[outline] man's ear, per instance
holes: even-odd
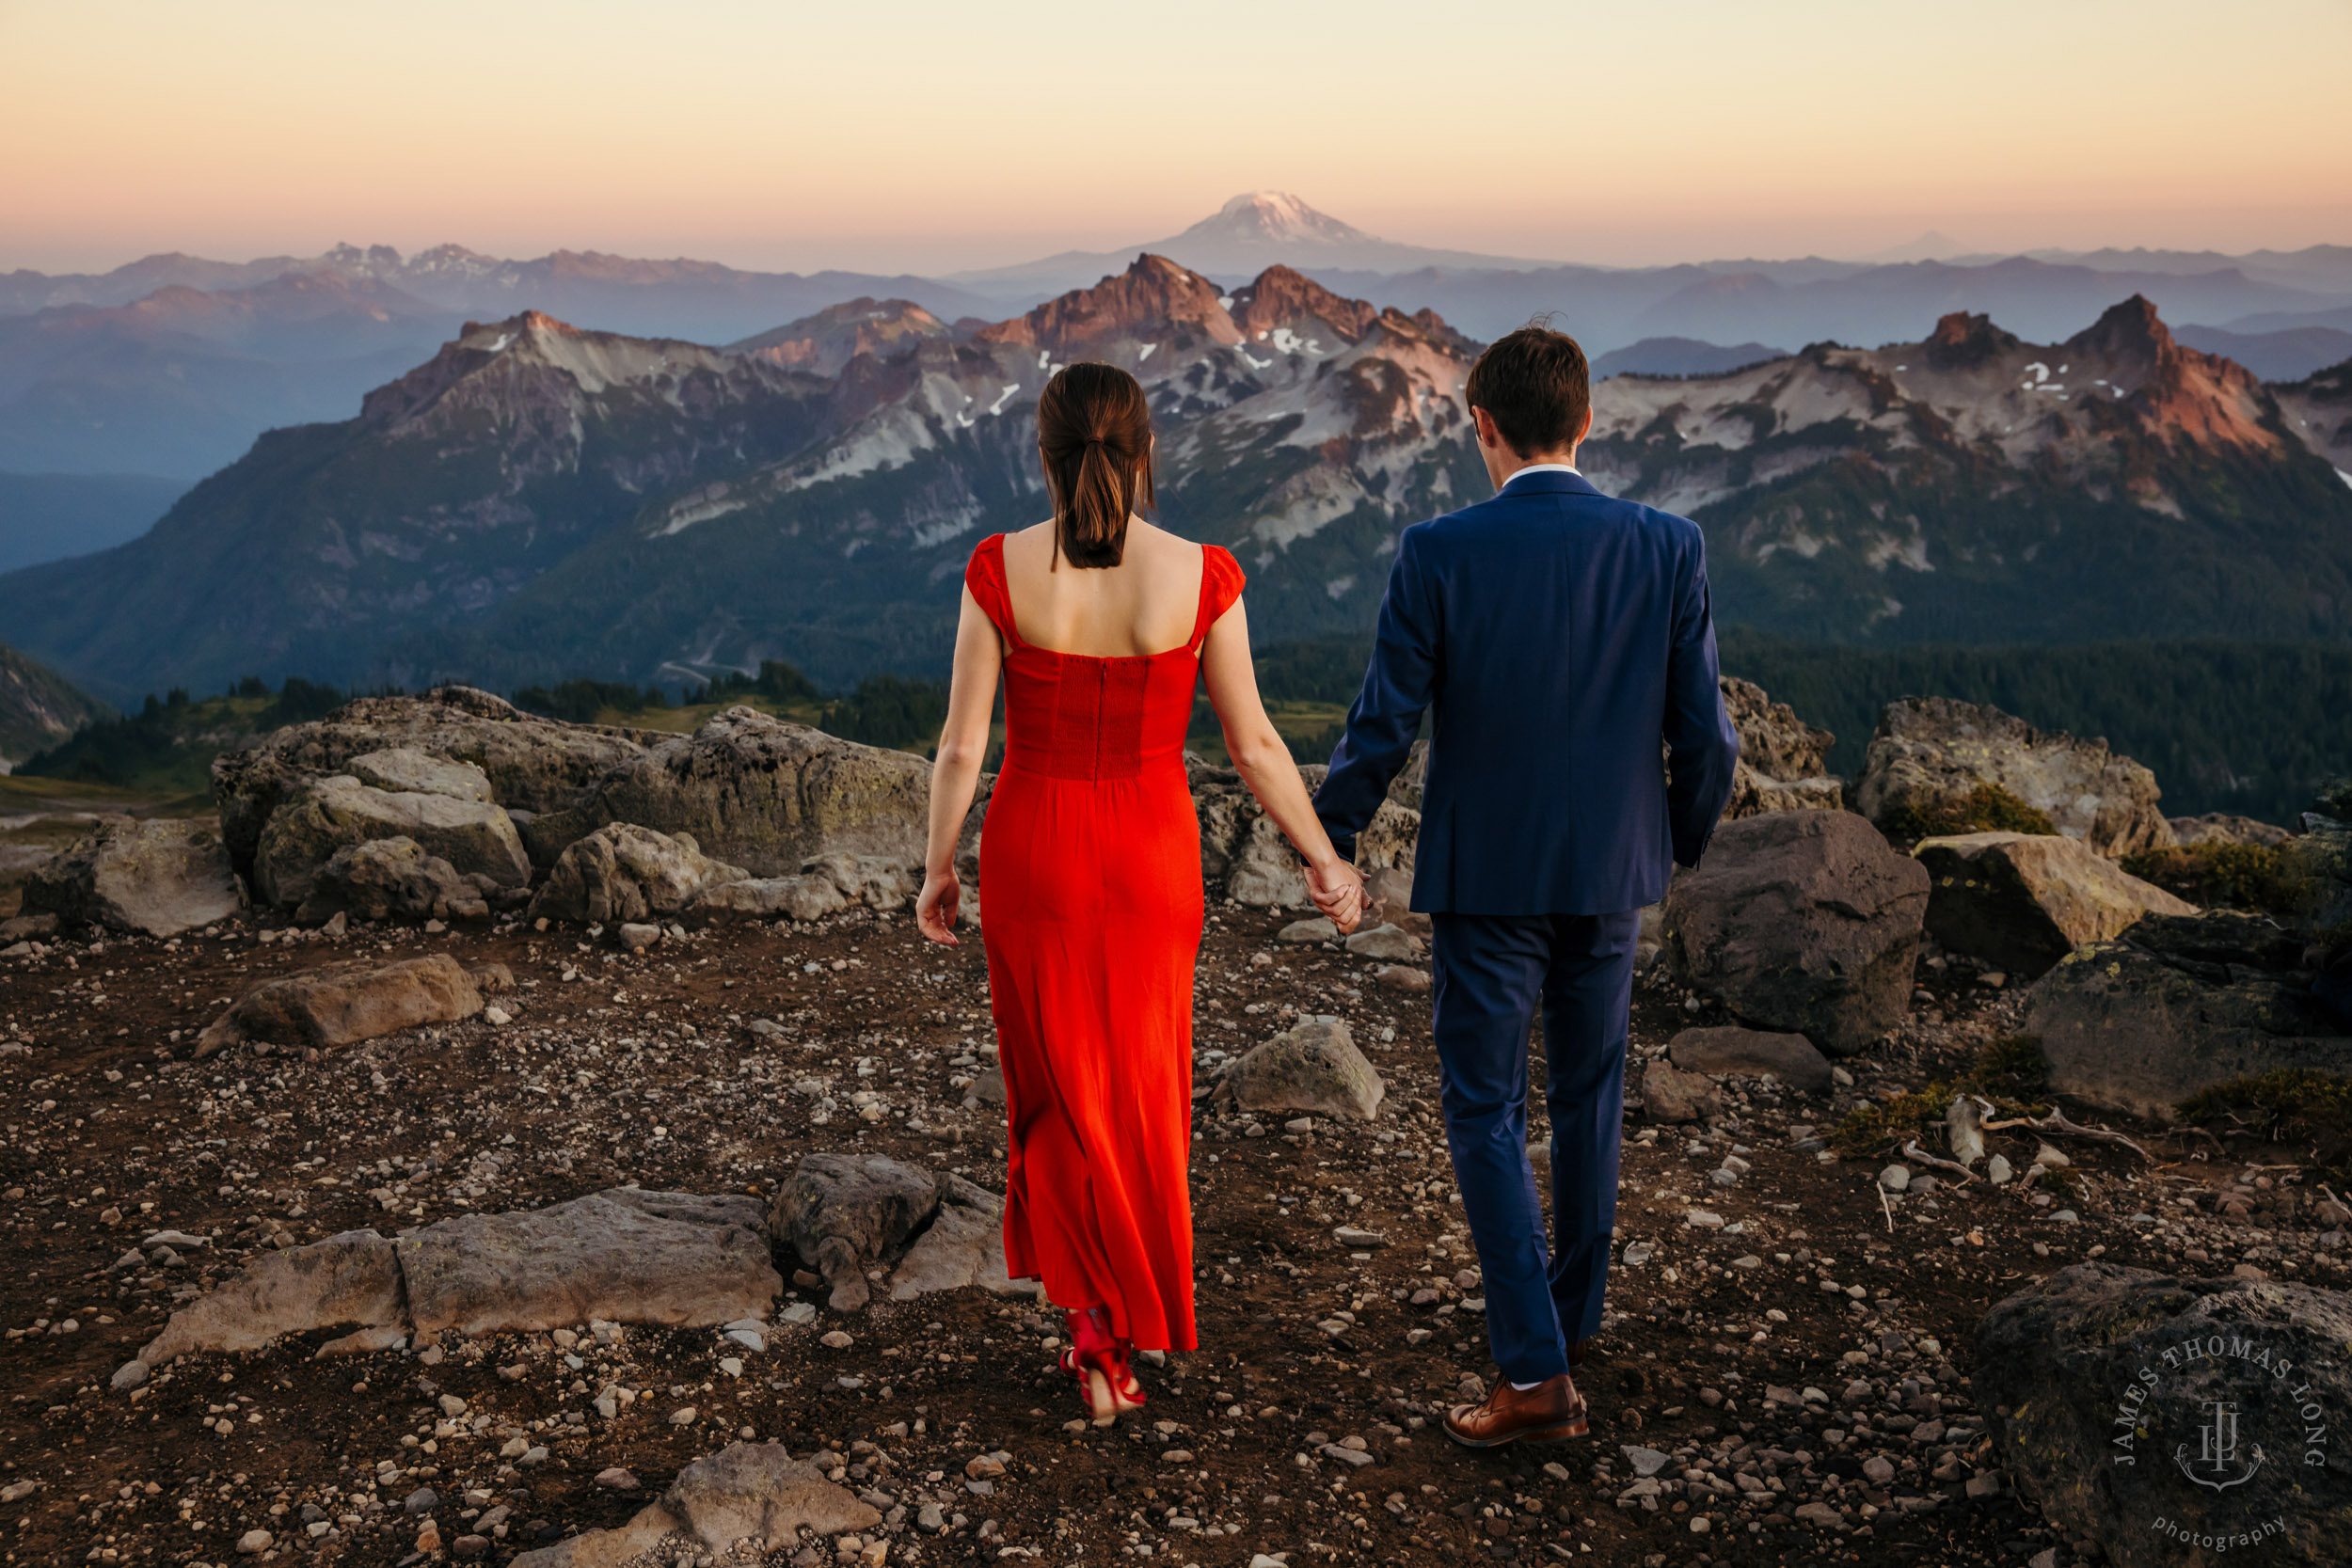
[[[1581,425],[1571,444],[1572,448],[1581,445],[1589,436],[1595,421],[1595,410],[1588,404]]]
[[[1473,404],[1471,408],[1476,438],[1482,446],[1491,448],[1502,446],[1502,439],[1499,430],[1491,415],[1483,407]]]

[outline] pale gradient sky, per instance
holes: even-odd
[[[380,242],[411,250],[446,241],[517,257],[562,247],[704,257],[753,267],[947,271],[1170,234],[1244,189],[1280,188],[1384,238],[1447,247],[1606,263],[1878,251],[1934,228],[1982,249],[2131,245],[2232,249],[2352,242],[2352,0],[2037,0],[1535,3],[988,3],[537,0],[0,0],[0,267],[97,268],[172,248],[231,259]]]

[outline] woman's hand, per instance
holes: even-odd
[[[1306,874],[1311,896],[1319,911],[1330,919],[1343,935],[1355,931],[1365,911],[1365,890],[1362,879],[1354,866],[1335,859],[1326,864],[1309,864]]]
[[[948,945],[960,944],[952,929],[959,917],[961,895],[960,883],[954,872],[930,872],[917,900],[916,916],[923,935],[934,942]]]

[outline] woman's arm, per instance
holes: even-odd
[[[958,842],[973,800],[986,751],[1003,657],[1000,636],[967,588],[962,594],[947,714],[935,758],[931,784],[925,883],[917,903],[917,921],[924,935],[936,942],[954,945],[961,894],[954,863]]]
[[[1288,747],[1266,716],[1256,684],[1244,606],[1238,599],[1210,628],[1204,642],[1201,663],[1208,694],[1221,723],[1228,751],[1239,773],[1273,821],[1306,859],[1311,894],[1318,907],[1343,931],[1353,930],[1363,912],[1363,887],[1356,869],[1339,856],[1316,814]]]

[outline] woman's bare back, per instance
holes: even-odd
[[[1136,517],[1130,519],[1120,566],[1084,569],[1054,557],[1054,525],[1051,521],[1006,535],[1003,552],[1009,600],[1021,640],[1041,649],[1088,657],[1119,657],[1155,655],[1185,646],[1192,635],[1200,597],[1204,560],[1201,546]]]

